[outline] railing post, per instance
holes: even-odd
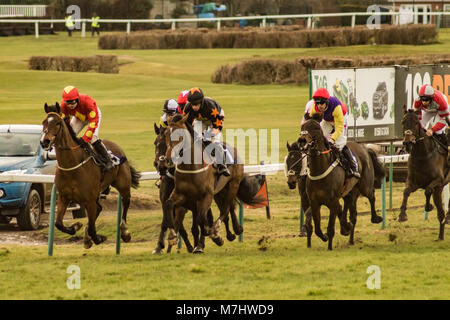
[[[86,20],[83,20],[82,25],[81,37],[85,38],[84,37],[87,35],[85,34],[86,28]]]
[[[356,17],[356,15],[352,15],[351,26],[353,29],[355,27]]]
[[[239,201],[239,215],[238,219],[239,223],[240,226],[243,227],[244,213],[244,209],[243,202],[241,201]],[[243,233],[241,233],[238,237],[239,242],[243,242]]]
[[[386,177],[383,177],[382,182],[381,192],[382,200],[382,204],[381,208],[383,221],[382,220],[381,229],[383,230],[385,229],[386,215]]]
[[[307,28],[310,29],[311,29],[312,24],[312,20],[311,16],[309,16],[307,22]]]
[[[266,19],[264,16],[262,23],[262,28],[265,28],[266,26]]]
[[[131,26],[131,21],[129,21],[127,22],[127,26],[126,33],[129,34],[130,34]]]
[[[38,38],[39,38],[39,22],[36,21],[35,24],[35,37]]]
[[[171,30],[175,30],[176,28],[176,22],[177,21],[173,20],[171,26]]]
[[[220,31],[221,27],[221,20],[217,20],[217,31]]]
[[[118,201],[117,218],[116,237],[116,255],[119,255],[120,253],[121,240],[120,233],[121,218],[122,208],[122,198],[120,194],[118,196]]]
[[[391,161],[389,165],[389,210],[393,211],[392,210],[393,208],[392,197],[393,178],[393,161]],[[391,140],[390,145],[390,156],[394,155],[393,154],[393,143]]]
[[[52,256],[53,254],[53,247],[54,231],[55,217],[56,197],[56,187],[57,186],[53,185],[51,195],[50,211],[49,218],[49,225],[48,246],[48,256]]]

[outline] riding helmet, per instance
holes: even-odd
[[[169,99],[165,101],[163,109],[163,112],[170,114],[172,114],[176,112],[178,107],[178,105],[175,99]]]
[[[204,95],[201,89],[199,88],[192,88],[191,90],[190,88],[187,98],[187,100],[193,105],[201,104],[203,101]]]
[[[326,99],[328,100],[330,96],[330,95],[327,89],[323,88],[319,88],[314,92],[313,99],[320,98]]]
[[[434,96],[434,90],[432,86],[427,84],[421,87],[419,91],[419,96],[422,97],[426,97],[433,98]]]
[[[66,86],[63,90],[62,97],[64,101],[73,100],[79,99],[79,93],[77,89],[73,86]]]
[[[184,108],[184,106],[187,102],[187,98],[189,91],[190,90],[183,90],[185,91],[181,91],[177,99],[177,102],[180,107],[180,108]]]

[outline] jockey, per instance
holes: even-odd
[[[76,135],[87,125],[87,129],[82,138],[81,139],[86,143],[91,143],[97,153],[101,155],[106,162],[104,168],[107,172],[113,168],[113,164],[108,153],[106,148],[103,143],[98,137],[102,115],[100,108],[97,106],[96,101],[89,96],[84,94],[80,94],[76,88],[72,86],[68,86],[63,89],[61,107],[62,116],[68,115],[72,116],[70,124]]]
[[[419,91],[419,99],[414,102],[414,110],[419,113],[419,117],[421,125],[426,131],[426,136],[432,136],[434,132],[439,140],[447,146],[445,131],[447,125],[446,120],[449,115],[449,108],[446,95],[439,91],[434,89],[431,85],[423,85]],[[431,128],[427,127],[431,126]]]
[[[181,91],[177,99],[178,106],[178,113],[182,114],[184,108],[187,102],[187,98],[189,91],[190,90],[184,90],[182,91]]]
[[[315,113],[321,113],[323,117],[321,124],[321,127],[324,135],[332,145],[335,145],[342,153],[348,162],[349,164],[347,171],[348,175],[360,178],[360,174],[358,168],[358,163],[356,159],[352,154],[350,150],[346,145],[347,141],[347,106],[335,97],[330,95],[327,89],[323,88],[318,88],[313,95],[314,104],[311,108],[309,115],[310,116]]]
[[[201,121],[203,134],[203,139],[207,144],[212,143],[216,152],[216,163],[219,174],[223,174],[225,176],[230,176],[230,173],[227,167],[224,163],[226,158],[225,150],[222,144],[222,134],[223,122],[225,115],[224,111],[216,101],[208,97],[204,97],[203,91],[199,88],[193,88],[189,90],[187,98],[188,102],[183,110],[183,114],[188,114],[188,122],[194,125],[194,122]]]
[[[174,99],[169,99],[165,101],[163,109],[164,114],[161,116],[159,124],[163,127],[167,127],[168,124],[167,117],[173,116],[174,114],[178,112],[179,108],[179,106],[176,100]]]

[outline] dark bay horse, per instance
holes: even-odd
[[[58,166],[55,175],[55,185],[58,191],[57,204],[57,212],[55,226],[61,231],[73,235],[83,226],[78,221],[69,227],[64,226],[63,218],[69,203],[73,201],[85,206],[88,217],[88,224],[85,229],[84,240],[84,247],[89,249],[92,245],[92,241],[97,245],[105,241],[106,237],[97,233],[95,224],[96,220],[102,209],[98,201],[101,192],[110,186],[115,187],[122,197],[123,202],[122,221],[120,227],[122,240],[126,242],[131,241],[131,235],[128,230],[126,218],[131,196],[130,188],[138,188],[140,175],[130,164],[127,160],[115,167],[110,172],[102,172],[102,168],[95,162],[93,156],[84,150],[80,145],[69,123],[61,116],[59,104],[52,106],[45,104],[44,108],[47,115],[43,122],[43,131],[40,142],[45,151],[55,146]],[[103,140],[108,149],[118,156],[125,157],[123,150],[117,145],[111,141]]]
[[[349,244],[353,244],[357,213],[356,203],[360,194],[369,199],[371,207],[371,223],[380,223],[383,219],[375,213],[375,175],[383,177],[385,173],[374,152],[357,143],[348,141],[347,145],[357,158],[361,175],[361,179],[351,178],[346,180],[345,171],[339,163],[339,156],[329,145],[327,140],[323,135],[320,125],[321,118],[320,114],[316,114],[303,124],[299,142],[304,143],[308,159],[309,172],[306,181],[306,191],[309,198],[316,235],[324,241],[328,241],[328,250],[332,250],[332,240],[334,236],[334,230],[336,215],[340,220],[341,234],[350,236]],[[330,211],[327,235],[322,234],[320,223],[320,208],[324,204]],[[339,200],[343,196],[345,208],[350,210],[350,225],[347,221],[346,212],[342,210]],[[307,226],[307,246],[311,247],[312,226]]]
[[[173,192],[163,206],[164,215],[168,222],[169,230],[169,242],[176,240],[176,232],[180,230],[183,215],[178,212],[185,209],[189,201],[194,201],[197,212],[196,223],[201,229],[201,233],[206,236],[210,236],[213,241],[218,245],[222,245],[223,241],[219,234],[220,225],[227,217],[230,212],[234,207],[234,203],[239,189],[240,184],[244,177],[244,169],[241,163],[232,164],[229,168],[231,175],[228,177],[221,176],[218,180],[217,172],[211,164],[206,164],[203,159],[202,163],[183,163],[175,165],[175,187]],[[181,142],[190,144],[188,148],[181,151],[190,154],[190,159],[195,159],[195,144],[194,139],[195,133],[192,127],[186,121],[189,115],[183,116],[176,115],[169,123],[169,130],[166,131],[166,145],[167,143],[166,160],[170,163],[172,160],[172,152]],[[211,206],[214,195],[220,192],[223,192],[219,198],[222,200],[218,204],[220,211],[220,217],[214,222],[209,219],[207,213]],[[187,135],[183,138],[181,135],[178,140],[172,141],[172,132],[181,132],[176,130],[180,130]],[[233,228],[236,232],[240,227],[235,216],[232,215]],[[239,156],[234,148],[229,150],[234,154],[234,160]],[[173,217],[173,212],[175,212],[175,223]],[[183,141],[184,138],[189,141]]]
[[[436,207],[439,224],[439,233],[438,240],[444,240],[444,233],[445,223],[449,215],[445,219],[445,212],[442,203],[442,192],[443,188],[449,181],[449,168],[447,160],[447,155],[448,151],[444,149],[440,152],[440,147],[435,137],[426,135],[426,130],[421,126],[418,115],[411,109],[407,110],[405,106],[402,122],[403,132],[403,142],[407,150],[410,154],[408,161],[408,173],[399,217],[399,221],[406,221],[407,217],[406,213],[407,201],[411,193],[420,188],[425,189],[426,201],[425,210],[431,211],[430,197],[433,196],[434,203]]]

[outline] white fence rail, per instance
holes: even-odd
[[[252,20],[260,20],[260,26],[263,28],[267,26],[267,20],[294,19],[301,19],[306,20],[306,24],[307,28],[314,28],[315,26],[313,22],[315,19],[335,17],[351,17],[351,26],[354,27],[356,23],[356,16],[363,16],[371,17],[384,16],[392,16],[391,24],[400,24],[401,17],[406,17],[410,16],[416,24],[418,21],[417,17],[424,14],[417,12],[361,12],[339,13],[329,13],[307,14],[283,15],[251,16],[233,17],[199,18],[165,19],[100,19],[99,23],[117,23],[126,25],[126,31],[129,35],[131,31],[131,23],[154,23],[158,24],[165,23],[170,23],[173,31],[176,27],[177,23],[196,22],[215,22],[218,32],[221,28],[222,22],[229,21]],[[46,23],[52,26],[56,23],[65,24],[65,19],[32,19],[28,20],[20,19],[1,19],[0,15],[0,23],[34,23],[36,30],[36,39],[40,36],[38,30],[39,24]],[[85,37],[86,23],[91,23],[92,19],[74,19],[76,30],[81,30],[81,37]],[[427,17],[438,16],[438,24],[440,23],[442,16],[450,16],[450,12],[426,12]],[[431,19],[423,19],[423,24],[431,23]],[[373,27],[377,27],[373,24],[369,23]]]
[[[0,5],[0,18],[7,17],[23,16],[24,17],[45,17],[47,5]]]

